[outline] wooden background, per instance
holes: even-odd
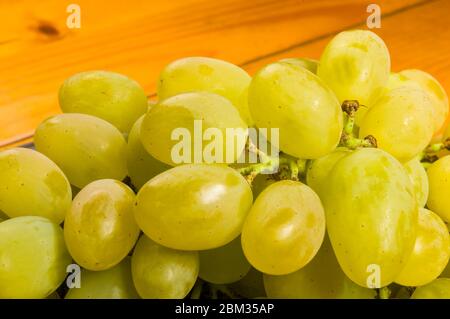
[[[375,2],[382,8],[382,28],[374,30],[386,41],[391,53],[393,70],[398,71],[407,68],[418,68],[432,73],[450,93],[450,29],[449,25],[450,0],[389,0],[373,1],[351,0],[152,0],[113,1],[109,0],[0,0],[0,148],[24,143],[31,140],[35,128],[43,119],[58,112],[57,91],[63,80],[76,72],[95,69],[104,69],[123,73],[139,81],[150,97],[154,94],[157,77],[161,69],[170,61],[185,56],[209,56],[224,59],[242,66],[251,73],[267,63],[285,57],[307,57],[318,58],[328,40],[339,31],[354,28],[366,28],[367,6]],[[81,29],[70,29],[66,27],[67,7],[71,3],[78,3],[81,9]]]

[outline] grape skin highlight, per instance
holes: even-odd
[[[325,217],[322,205],[318,196],[307,186],[299,182],[285,180],[275,183],[269,186],[259,195],[250,211],[243,227],[241,240],[244,253],[251,265],[260,271],[268,274],[279,275],[291,273],[306,265],[316,254],[323,240],[325,229]]]
[[[139,240],[135,248],[132,258],[132,275],[134,284],[139,294],[142,298],[173,299],[182,299],[188,294],[196,282],[199,270],[199,260],[198,253],[193,251],[190,252],[170,249],[155,243],[144,235]]]
[[[434,125],[434,133],[438,133],[442,128],[449,113],[449,101],[446,93],[444,89],[438,81],[434,77],[427,73],[423,71],[414,69],[404,70],[399,73],[399,74],[416,83],[425,91],[426,91],[430,98],[433,113]]]
[[[400,162],[406,162],[411,160],[422,152],[430,142],[433,134],[433,121],[430,100],[428,96],[421,90],[408,87],[401,87],[393,90],[379,99],[369,110],[364,117],[360,125],[359,137],[362,138],[371,135],[375,137],[377,141],[378,147],[388,152],[397,158]]]
[[[441,158],[430,166],[427,171],[429,184],[429,195],[427,204],[429,208],[447,222],[450,222],[450,154]]]
[[[390,71],[390,58],[388,49],[382,39],[373,32],[364,30],[353,30],[342,32],[335,36],[328,44],[321,56],[317,73],[320,78],[333,90],[341,103],[346,100],[356,100],[367,107],[371,107],[379,96],[383,93],[383,89],[388,80]]]
[[[418,230],[414,248],[407,261],[405,266],[397,277],[395,281],[400,284],[406,286],[421,286],[429,283],[438,277],[445,268],[449,260],[450,254],[450,236],[447,228],[445,224],[438,215],[427,209],[421,208],[419,211]]]
[[[193,92],[174,96],[160,102],[151,108],[143,119],[140,136],[144,148],[154,157],[160,161],[172,166],[199,162],[227,164],[234,163],[239,157],[244,149],[247,136],[247,126],[231,103],[225,98],[216,94],[205,92]],[[186,137],[172,137],[175,132],[180,132],[186,130],[189,136],[186,149],[174,153],[184,156],[185,152],[190,152],[187,161],[181,162],[175,161],[173,152],[178,144],[182,143]],[[217,146],[216,151],[220,152],[218,158],[205,156],[206,151],[211,143]],[[210,140],[202,140],[207,129],[212,129],[217,132],[219,136],[212,136]],[[201,121],[202,132],[195,132],[195,121]],[[201,159],[195,159],[196,148],[200,150]],[[231,136],[227,136],[227,130],[234,129],[235,133]],[[230,143],[234,147],[229,147]]]
[[[59,101],[61,108],[64,113],[80,113],[92,115],[103,119],[114,125],[123,133],[128,133],[136,120],[147,111],[147,97],[142,87],[135,81],[117,73],[104,71],[88,71],[76,74],[66,79],[59,91]]]
[[[233,169],[225,166],[215,165],[194,164],[178,166],[158,175],[145,184],[138,193],[134,212],[137,223],[146,235],[160,244],[171,248],[183,250],[201,250],[217,248],[230,242],[240,234],[242,226],[253,201],[252,192],[248,183],[240,174]]]
[[[126,257],[121,263],[105,271],[91,271],[84,269],[82,269],[80,274],[81,284],[79,288],[70,288],[64,299],[138,299],[139,297],[133,284],[131,272],[131,257]]]
[[[129,187],[118,181],[107,179],[93,182],[81,190],[74,199],[72,206],[67,215],[64,228],[65,241],[72,256],[78,264],[89,270],[97,271],[109,269],[119,263],[132,249],[138,237],[140,231],[134,219],[133,210],[135,195]]]
[[[376,267],[379,272],[379,283],[375,282],[375,286],[383,287],[394,281],[404,266],[413,249],[417,231],[418,210],[412,184],[403,166],[397,160],[387,153],[379,149],[367,148],[356,150],[338,161],[329,175],[326,184],[323,188],[322,197],[326,213],[328,234],[339,263],[346,275],[356,283],[364,287],[375,288],[372,281],[368,282],[369,270]]]
[[[72,114],[62,114],[51,117],[40,124],[35,133],[34,142],[37,150],[52,159],[62,170],[66,175],[72,185],[82,188],[94,180],[109,178],[119,180],[123,180],[127,174],[126,159],[126,143],[121,133],[111,124],[99,118],[90,115],[70,113]]]
[[[66,177],[59,167],[47,157],[40,153],[30,149],[20,148],[16,148],[0,152],[0,209],[10,217],[15,217],[27,215],[40,216],[48,218],[58,224],[64,220],[66,212],[70,207],[72,199],[71,187]]]
[[[159,99],[161,100],[183,93],[198,91],[203,91],[218,94],[228,99],[237,109],[242,119],[249,125],[253,125],[247,103],[247,92],[251,77],[241,68],[228,62],[212,58],[204,57],[187,57],[172,62],[164,68],[159,77],[157,92]]]
[[[417,201],[419,207],[424,207],[426,204],[429,192],[429,188],[428,177],[425,169],[421,162],[420,162],[419,158],[416,158],[404,164],[404,168],[405,167],[413,185]]]
[[[250,111],[257,127],[270,129],[274,128],[279,129],[279,146],[280,150],[292,156],[304,159],[312,159],[320,157],[332,151],[338,144],[343,126],[343,119],[340,105],[334,94],[318,77],[301,66],[292,63],[282,62],[276,62],[268,65],[261,69],[253,78],[249,89],[249,105]],[[269,133],[268,140],[274,145],[273,137]]]
[[[22,216],[9,219],[0,223],[0,262],[0,299],[6,298],[25,299],[45,298],[57,289],[66,276],[66,266],[72,262],[65,246],[62,228],[46,218],[35,216]]]

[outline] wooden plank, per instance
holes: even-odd
[[[56,93],[63,80],[74,73],[91,69],[105,69],[120,72],[138,80],[149,94],[153,93],[158,74],[164,65],[178,57],[198,55],[218,57],[239,64],[289,47],[296,43],[308,41],[365,21],[367,16],[366,8],[372,1],[363,0],[323,1],[303,0],[254,0],[250,1],[234,0],[211,1],[205,0],[149,1],[130,0],[124,2],[103,0],[97,1],[80,0],[76,2],[81,6],[81,29],[70,30],[65,26],[67,5],[73,1],[45,0],[37,2],[30,0],[13,1],[0,1],[0,18],[4,27],[0,29],[0,147],[29,138],[38,124],[47,117],[58,112]],[[424,1],[414,0],[378,1],[384,13],[394,12]]]
[[[374,30],[386,43],[390,51],[392,67],[394,72],[406,69],[419,69],[431,73],[442,85],[450,95],[450,29],[448,25],[448,14],[450,10],[450,1],[446,0],[430,1],[422,5],[418,5],[408,10],[394,14],[385,16],[382,20],[382,28]],[[244,67],[251,73],[256,72],[261,66],[283,58],[296,57],[307,57],[319,59],[321,53],[334,34],[330,35],[311,42],[301,42],[291,48],[284,51],[245,63]],[[365,24],[359,24],[356,28],[365,28]],[[450,124],[450,114],[446,121]]]

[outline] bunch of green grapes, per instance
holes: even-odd
[[[355,30],[337,33],[318,60],[296,57],[271,62],[251,76],[237,65],[207,57],[186,57],[168,64],[159,75],[156,100],[149,102],[140,84],[121,74],[103,71],[89,71],[73,75],[60,87],[59,102],[63,113],[48,118],[39,125],[34,136],[34,149],[16,148],[0,151],[0,298],[265,298],[450,298],[450,154],[450,127],[446,128],[449,109],[446,91],[432,75],[416,69],[391,73],[389,51],[381,38],[371,31]]]

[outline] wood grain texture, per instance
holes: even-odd
[[[346,28],[364,27],[367,16],[366,6],[374,1],[350,0],[337,1],[315,0],[226,0],[216,1],[204,0],[148,1],[129,0],[125,2],[100,0],[96,1],[81,0],[77,1],[81,8],[81,29],[69,29],[65,26],[67,15],[66,6],[74,1],[58,0],[18,0],[13,2],[0,0],[0,17],[2,25],[0,29],[0,147],[29,140],[37,125],[48,116],[59,112],[57,101],[57,91],[63,80],[76,72],[95,69],[104,69],[123,73],[139,81],[149,95],[153,93],[159,72],[169,61],[186,56],[209,56],[221,58],[243,66],[251,72],[269,62],[285,56],[305,56],[318,57],[329,37]],[[386,41],[391,50],[394,70],[413,67],[430,72],[450,88],[449,53],[449,31],[445,24],[445,14],[449,12],[449,1],[399,0],[376,1],[382,8],[382,28],[378,32]]]

